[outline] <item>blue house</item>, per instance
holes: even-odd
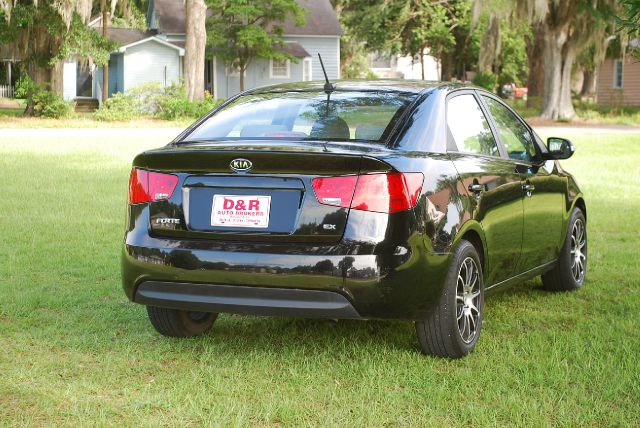
[[[183,60],[185,49],[185,13],[183,0],[148,0],[147,31],[119,28],[109,28],[109,36],[119,47],[112,53],[109,62],[109,96],[116,92],[124,92],[136,86],[150,82],[158,82],[163,86],[179,83],[183,75]],[[298,0],[299,4],[307,10],[305,26],[298,27],[290,23],[285,23],[284,50],[295,57],[298,62],[261,59],[252,61],[245,73],[245,89],[272,84],[323,79],[323,74],[316,54],[321,53],[329,79],[338,79],[340,75],[340,43],[341,29],[336,14],[328,0]],[[74,61],[67,61],[64,67],[64,99],[80,99],[85,98],[101,100],[102,92],[102,70],[99,66],[93,70],[81,66]],[[216,98],[227,98],[240,92],[239,73],[214,56],[206,60],[203,92],[207,90]],[[89,22],[97,31],[101,31],[101,18]]]

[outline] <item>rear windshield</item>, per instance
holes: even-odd
[[[227,105],[201,124],[188,136],[186,140],[283,139],[322,140],[342,141],[361,140],[372,142],[379,142],[385,139],[398,118],[416,96],[412,93],[388,92],[351,92],[333,91],[329,96],[324,92],[298,92],[253,94],[240,97]]]

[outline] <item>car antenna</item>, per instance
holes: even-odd
[[[318,55],[323,73],[325,78],[324,90],[327,95],[325,116],[329,116],[329,110],[330,96],[333,91],[335,91],[335,86],[329,81],[325,67],[321,56],[319,52]],[[327,145],[326,147],[326,140],[323,144],[323,151],[328,152]]]
[[[318,55],[323,73],[325,78],[324,90],[328,95],[332,92],[335,91],[335,86],[329,81],[326,70],[321,57],[320,53],[318,53]]]

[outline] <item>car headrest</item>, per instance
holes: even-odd
[[[349,127],[343,119],[337,116],[330,116],[326,118],[318,119],[313,125],[310,133],[310,137],[314,138],[327,139],[350,140],[350,132]]]
[[[379,140],[383,133],[386,127],[381,125],[362,124],[356,127],[355,135],[355,139],[370,140],[375,141]]]
[[[240,137],[262,137],[269,133],[274,133],[283,131],[287,131],[286,126],[282,125],[260,124],[251,124],[243,127],[240,133]]]

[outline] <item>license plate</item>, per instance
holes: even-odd
[[[249,195],[214,195],[212,204],[211,221],[211,226],[234,227],[261,228],[267,228],[269,224],[269,219],[271,196]]]

